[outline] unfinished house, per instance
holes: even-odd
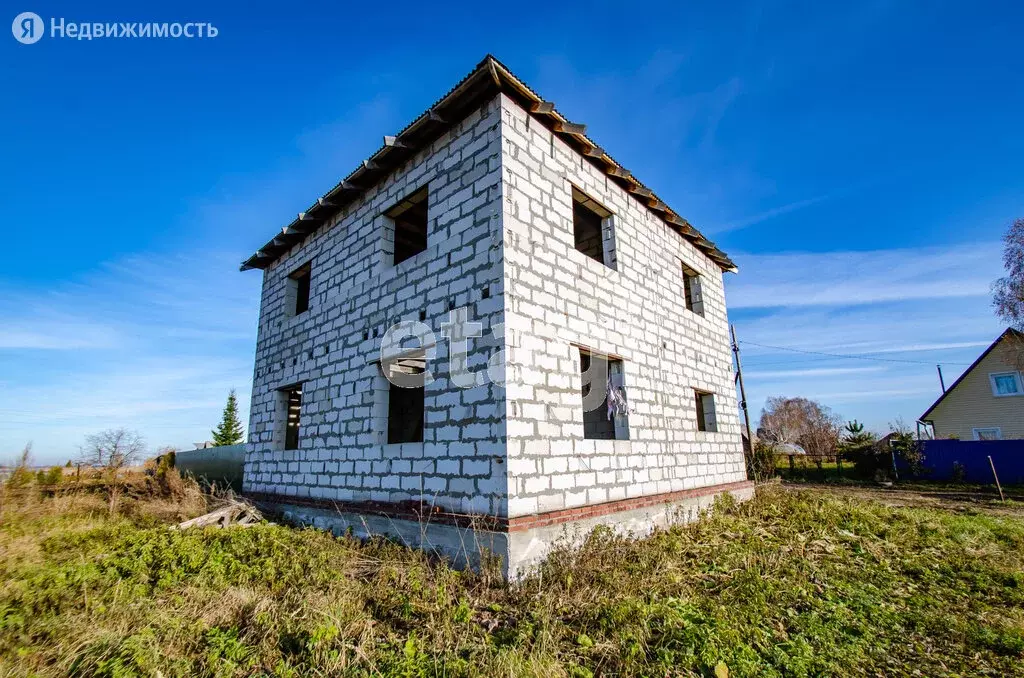
[[[569,121],[499,62],[488,56],[466,78],[297,217],[242,265],[264,271],[244,483],[245,493],[297,520],[340,532],[379,533],[472,562],[484,549],[499,555],[510,577],[539,561],[560,538],[578,538],[598,524],[642,534],[671,521],[692,519],[720,493],[748,498],[723,289],[723,272],[736,270],[730,259],[587,136],[583,125]]]

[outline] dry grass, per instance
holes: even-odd
[[[557,550],[534,576],[513,587],[502,585],[490,574],[459,573],[419,553],[382,540],[368,543],[279,526],[172,531],[160,522],[190,513],[165,498],[127,497],[112,517],[103,495],[58,496],[4,511],[0,525],[0,674],[111,676],[390,675],[409,676],[701,676],[728,669],[733,676],[905,675],[1024,675],[1024,523],[1016,517],[950,513],[933,508],[897,508],[860,498],[768,487],[742,507],[723,502],[707,520],[635,541],[597,531],[580,550]]]

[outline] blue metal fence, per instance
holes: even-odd
[[[1024,440],[976,441],[944,440],[932,440],[923,442],[924,472],[920,477],[931,480],[949,481],[956,479],[955,464],[959,464],[963,472],[963,482],[993,485],[994,481],[988,458],[990,455],[1002,485],[1024,484]],[[909,476],[909,470],[901,459],[896,463],[901,477]]]

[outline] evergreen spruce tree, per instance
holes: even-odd
[[[238,417],[236,392],[232,389],[229,394],[226,405],[223,411],[221,423],[218,426],[212,433],[214,446],[219,446],[234,445],[243,442],[244,435],[242,425]]]
[[[871,478],[882,462],[873,447],[877,439],[874,433],[864,430],[864,425],[856,420],[847,422],[839,447],[840,455],[836,458],[840,465],[843,457],[853,463],[857,474],[864,478]]]
[[[844,428],[844,432],[841,443],[849,448],[858,448],[873,444],[876,440],[876,436],[870,432],[865,432],[864,425],[856,420],[847,422]]]

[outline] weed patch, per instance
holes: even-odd
[[[36,511],[5,509],[0,526],[0,673],[20,675],[304,676],[308,675],[401,676],[719,676],[918,675],[1024,675],[1024,521],[1014,517],[956,513],[930,508],[900,508],[815,490],[791,491],[765,486],[754,500],[737,506],[723,501],[707,519],[635,541],[597,529],[579,550],[557,549],[530,577],[512,587],[496,583],[492,577],[454,570],[382,539],[363,543],[313,530],[263,524],[247,528],[171,530],[140,503],[111,517],[103,500],[48,499],[64,506],[40,505]]]

